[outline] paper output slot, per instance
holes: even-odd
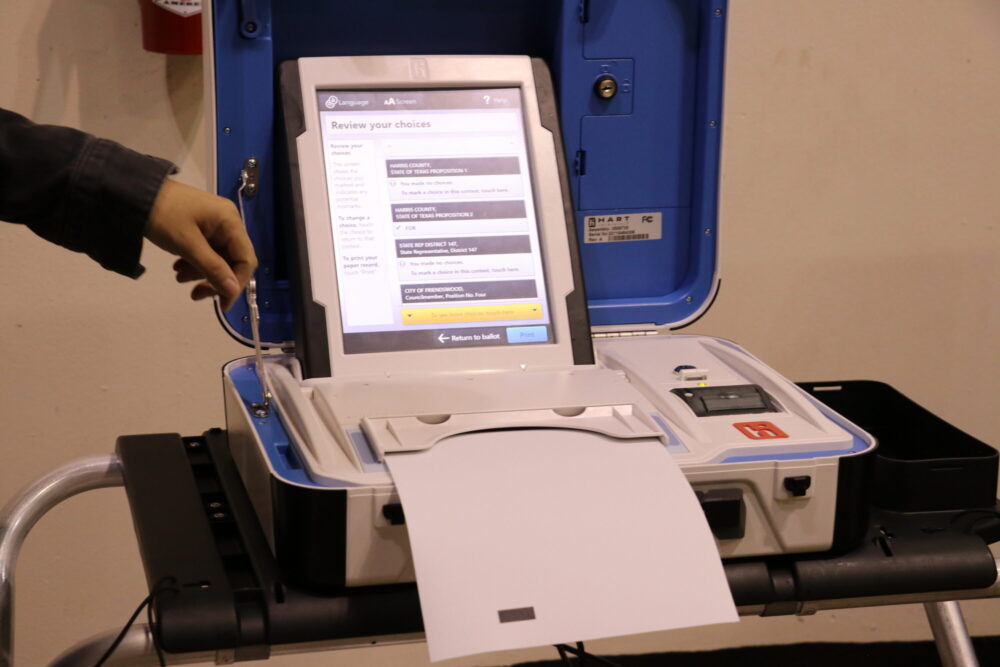
[[[381,462],[387,453],[425,450],[446,438],[461,434],[500,429],[540,429],[551,428],[590,431],[621,439],[650,438],[665,439],[665,435],[645,412],[630,404],[620,405],[539,409],[514,411],[402,417],[364,418],[360,423]],[[437,420],[429,418],[443,416],[447,418]]]

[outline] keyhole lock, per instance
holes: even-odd
[[[596,80],[594,88],[596,94],[603,99],[608,100],[614,97],[618,91],[618,84],[614,77],[607,75],[603,75]]]

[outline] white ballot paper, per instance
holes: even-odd
[[[385,456],[405,513],[431,661],[480,653],[739,620],[715,542],[691,487],[661,442],[653,439],[619,439],[588,431],[552,429],[520,429],[469,433],[445,439],[426,451]]]

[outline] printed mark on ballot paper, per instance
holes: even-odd
[[[499,619],[500,623],[504,623],[520,621],[535,620],[535,612],[533,607],[523,607],[503,610],[498,610]]]
[[[662,214],[658,212],[642,212],[623,214],[595,215],[585,216],[585,228],[584,243],[602,243],[624,241],[633,241],[656,240],[662,238]]]

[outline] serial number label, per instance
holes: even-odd
[[[625,241],[635,241],[654,240],[662,238],[662,214],[657,212],[608,215],[585,216],[585,228],[584,243],[601,243]]]

